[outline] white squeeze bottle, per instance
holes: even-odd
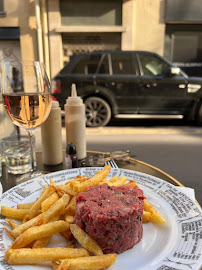
[[[52,101],[52,107],[49,115],[47,119],[41,126],[42,151],[43,164],[48,165],[57,165],[62,163],[63,161],[62,144],[62,132],[61,113],[61,109],[59,106],[59,102],[57,101]]]
[[[65,115],[66,137],[66,141],[67,145],[71,143],[73,143],[76,147],[78,160],[84,159],[86,156],[86,133],[85,112],[85,106],[81,97],[77,96],[77,93],[75,84],[72,84],[72,89],[71,96],[66,100],[65,109]]]

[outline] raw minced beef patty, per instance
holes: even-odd
[[[131,248],[141,240],[143,231],[142,224],[142,217],[144,205],[144,196],[142,190],[127,186],[117,187],[110,187],[106,184],[93,186],[85,192],[80,193],[77,197],[76,211],[75,218],[75,223],[88,233],[94,240],[96,240],[101,247],[104,253],[121,253],[126,250]]]

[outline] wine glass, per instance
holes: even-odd
[[[37,127],[41,125],[47,118],[50,112],[51,107],[52,103],[51,90],[50,83],[43,64],[37,61],[31,62],[23,62],[10,61],[2,63],[2,95],[4,106],[7,112],[14,124],[27,130],[29,137],[31,153],[32,166],[32,170],[28,175],[24,175],[19,178],[18,181],[24,181],[37,176],[41,174],[38,170],[34,163],[35,151],[33,143],[33,130]]]

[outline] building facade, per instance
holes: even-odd
[[[159,0],[71,0],[47,0],[48,6],[49,23],[50,51],[51,61],[51,71],[53,76],[57,74],[58,70],[69,60],[69,56],[74,53],[97,50],[149,50],[163,55],[164,46],[165,26],[163,19],[165,1]]]
[[[191,0],[193,1],[185,0],[167,0],[165,8],[165,33],[164,52],[164,56],[166,57],[177,65],[190,75],[195,76],[202,76],[202,0]]]
[[[34,4],[34,0],[26,1],[28,0],[5,0],[1,0],[0,3],[0,60],[4,59],[23,60],[33,60],[38,58],[37,51],[37,45],[36,24]]]
[[[24,60],[39,60],[44,62],[51,78],[55,76],[69,59],[72,54],[82,52],[97,50],[145,50],[155,52],[166,57],[184,69],[192,75],[196,74],[202,77],[202,9],[201,0],[115,0],[5,0],[0,0],[0,58],[11,57]]]

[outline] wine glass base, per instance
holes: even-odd
[[[44,175],[45,173],[37,171],[33,171],[26,173],[18,177],[17,176],[16,183],[19,183],[24,182],[33,178],[34,178]]]

